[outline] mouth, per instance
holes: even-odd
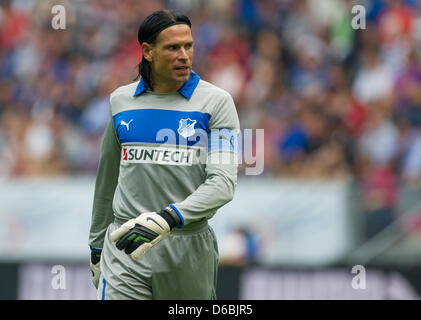
[[[174,68],[176,72],[176,73],[181,74],[186,74],[188,73],[190,68],[187,66],[178,66]]]

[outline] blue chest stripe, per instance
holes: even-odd
[[[143,109],[131,110],[121,112],[113,116],[114,126],[120,143],[136,142],[137,143],[164,143],[176,145],[181,144],[191,146],[206,147],[207,143],[207,134],[209,126],[210,114],[195,111],[190,112],[171,110]]]

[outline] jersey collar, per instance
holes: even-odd
[[[192,70],[190,75],[189,78],[178,91],[181,95],[187,99],[190,99],[192,95],[200,80],[200,76]],[[136,97],[147,91],[147,89],[143,81],[143,78],[141,78],[134,94],[134,97]]]

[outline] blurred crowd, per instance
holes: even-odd
[[[115,89],[134,80],[141,54],[137,39],[137,30],[142,20],[153,11],[166,8],[178,9],[188,15],[192,21],[195,44],[194,70],[204,79],[229,91],[235,100],[242,128],[265,129],[264,176],[333,179],[355,177],[361,182],[368,211],[395,205],[398,185],[417,185],[421,180],[421,0],[175,0],[159,1],[137,0],[44,1],[0,0],[0,178],[39,175],[67,175],[96,173],[101,139],[108,115],[108,95]],[[66,30],[52,29],[52,6],[62,4],[66,10]]]

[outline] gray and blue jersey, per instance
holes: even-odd
[[[102,248],[107,227],[112,222],[122,223],[144,212],[159,211],[169,205],[178,213],[184,223],[179,231],[193,229],[195,225],[211,218],[219,208],[232,199],[237,181],[237,139],[240,128],[238,117],[232,97],[225,91],[201,79],[193,70],[190,77],[176,93],[156,93],[147,90],[142,80],[116,89],[110,96],[110,116],[103,138],[100,160],[96,180],[89,243],[92,248]]]

